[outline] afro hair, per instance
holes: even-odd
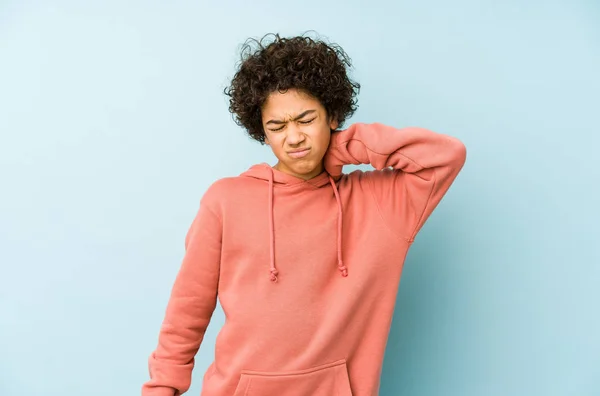
[[[309,38],[305,35],[282,39],[278,34],[269,33],[259,40],[249,38],[242,46],[241,59],[230,86],[224,89],[224,93],[229,97],[229,110],[236,124],[244,128],[251,138],[263,144],[265,143],[265,134],[262,124],[261,109],[269,95],[276,91],[284,93],[289,89],[297,89],[319,100],[327,112],[328,116],[338,120],[339,127],[358,109],[356,97],[361,85],[348,78],[347,69],[352,68],[351,59],[338,44],[328,44],[322,40]],[[266,38],[274,35],[274,41],[267,43]]]

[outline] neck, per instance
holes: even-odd
[[[322,162],[314,169],[307,173],[297,173],[278,162],[277,164],[273,166],[274,169],[304,180],[309,180],[317,176],[322,173],[324,169],[323,162]]]

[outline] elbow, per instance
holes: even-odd
[[[465,144],[457,138],[453,137],[451,139],[451,145],[452,147],[451,152],[452,158],[452,162],[456,168],[461,169],[466,161],[467,154],[467,150]]]

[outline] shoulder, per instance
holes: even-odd
[[[217,180],[212,183],[206,190],[202,197],[202,204],[213,205],[234,194],[240,189],[242,182],[240,177],[226,177]]]
[[[238,204],[250,195],[252,195],[256,188],[265,185],[258,180],[251,178],[239,176],[220,178],[213,182],[206,190],[201,199],[201,204],[207,206],[216,213],[222,213],[225,207]]]

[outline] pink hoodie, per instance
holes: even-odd
[[[255,165],[240,176],[218,180],[206,192],[186,238],[186,253],[174,286],[160,333],[158,346],[149,359],[150,379],[142,388],[142,396],[170,396],[182,394],[189,388],[194,359],[219,298],[226,320],[216,340],[215,358],[204,376],[201,396],[371,396],[378,395],[382,363],[404,260],[414,238],[453,182],[465,162],[466,148],[458,139],[417,127],[398,129],[381,124],[355,123],[345,130],[334,133],[325,160],[326,172],[306,181],[274,169],[267,164]],[[344,164],[370,164],[377,170],[345,174],[336,182]]]

